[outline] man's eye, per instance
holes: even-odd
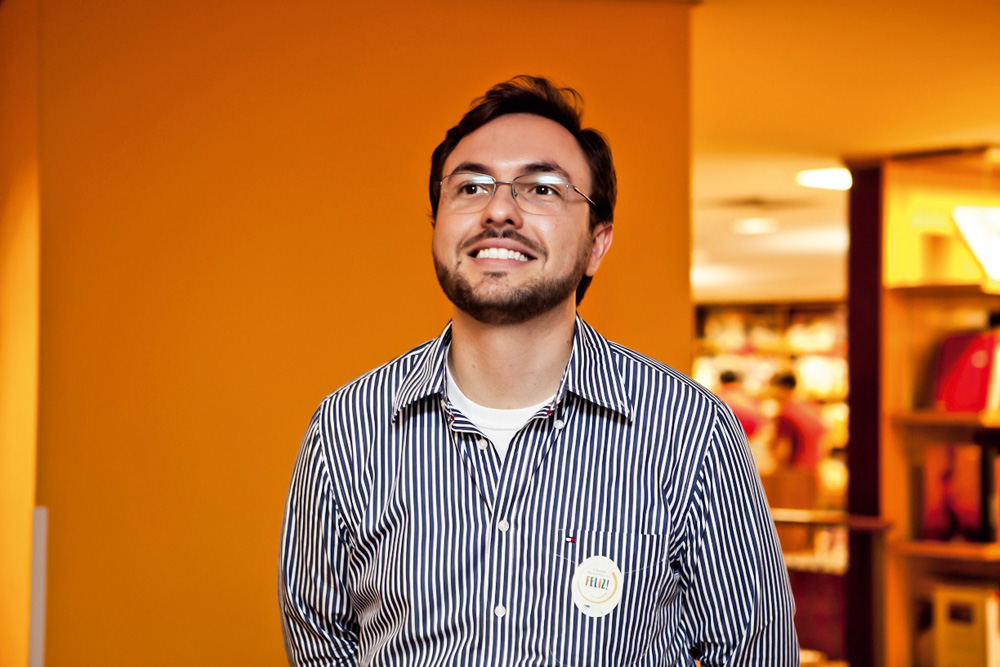
[[[454,191],[456,196],[465,197],[471,197],[489,194],[490,190],[489,186],[487,184],[474,181],[465,181],[458,184]]]
[[[552,184],[548,183],[542,183],[536,182],[529,187],[529,193],[536,196],[545,197],[558,197],[562,194],[559,188]]]

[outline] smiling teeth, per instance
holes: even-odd
[[[528,262],[528,257],[517,251],[504,248],[487,248],[479,251],[476,256],[478,258],[505,259],[510,259],[522,262]]]

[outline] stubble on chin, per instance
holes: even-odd
[[[466,277],[458,272],[458,267],[450,269],[435,255],[433,259],[438,280],[445,294],[455,307],[482,323],[492,325],[510,325],[523,323],[550,311],[574,296],[577,286],[584,275],[587,263],[587,255],[582,256],[572,271],[563,276],[536,280],[516,288],[505,285],[506,271],[486,272],[478,286],[472,285]]]

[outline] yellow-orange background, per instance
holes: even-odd
[[[27,516],[33,503],[50,508],[47,665],[265,665],[283,661],[275,596],[276,548],[284,492],[299,438],[315,404],[338,385],[438,333],[450,313],[432,275],[426,181],[430,153],[445,131],[489,85],[519,73],[541,73],[580,90],[587,100],[585,121],[610,136],[621,183],[615,244],[581,310],[605,335],[687,370],[692,328],[688,278],[688,5],[644,0],[520,0],[484,6],[449,0],[423,4],[391,0],[363,2],[75,2],[71,0],[4,0],[0,5],[4,90],[0,134],[0,184],[10,201],[3,209],[3,349],[24,363],[2,368],[4,411],[15,410],[20,430],[3,433],[4,483],[15,465],[19,487],[5,487],[0,583],[4,587],[0,664],[24,665],[27,649]],[[33,345],[38,346],[37,477],[33,474],[35,374]],[[15,308],[10,292],[27,301]]]

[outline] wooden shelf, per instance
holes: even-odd
[[[919,410],[895,413],[890,416],[892,423],[904,426],[927,426],[989,428],[1000,428],[1000,412],[967,413],[963,412],[947,412],[932,410]]]
[[[865,515],[850,515],[843,511],[829,510],[816,510],[781,508],[772,508],[771,513],[775,524],[792,524],[826,526],[843,526],[851,530],[874,532],[886,531],[891,527],[892,523],[880,517]]]
[[[696,339],[694,344],[695,354],[714,355],[730,354],[735,355],[751,355],[782,358],[818,357],[842,358],[846,355],[845,345],[841,343],[822,349],[806,349],[793,346],[783,341],[778,341],[771,345],[747,343],[741,346],[729,346],[705,339]]]
[[[912,541],[895,543],[894,547],[907,556],[922,558],[942,559],[956,561],[987,563],[1000,562],[1000,544],[992,543],[944,542],[940,541]]]
[[[910,285],[887,285],[886,289],[891,292],[906,296],[940,298],[950,298],[974,296],[986,296],[1000,298],[1000,294],[987,288],[983,284],[975,283],[966,283],[962,284],[932,284]]]
[[[786,567],[789,571],[810,572],[837,575],[842,575],[846,573],[848,568],[847,550],[842,553],[832,553],[824,556],[811,551],[783,552]]]

